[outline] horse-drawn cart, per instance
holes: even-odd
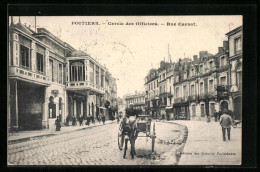
[[[150,137],[152,142],[152,152],[154,152],[155,141],[156,135],[155,128],[155,124],[149,116],[150,115],[139,115],[136,119],[135,117],[133,121],[132,119],[132,124],[131,129],[132,135],[129,135],[129,131],[127,131],[126,132],[125,127],[127,124],[126,118],[122,118],[124,119],[120,122],[118,133],[118,146],[121,151],[123,149],[125,140],[128,139],[127,141],[130,139],[129,136],[131,137],[132,136],[134,140],[134,143],[137,137]],[[125,150],[126,152],[127,147],[127,143],[126,141]],[[132,142],[131,144],[131,150],[132,148]],[[132,117],[131,115],[130,119]],[[124,156],[125,158],[125,155]]]

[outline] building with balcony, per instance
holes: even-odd
[[[73,116],[78,117],[83,114],[84,118],[91,115],[97,118],[101,109],[100,107],[105,105],[106,92],[110,92],[113,99],[116,98],[116,85],[115,81],[105,80],[105,74],[108,70],[94,59],[82,51],[77,51],[67,43],[61,40],[44,28],[38,28],[36,32],[18,22],[15,25],[12,21],[9,28],[9,47],[8,68],[9,72],[8,81],[8,127],[16,127],[20,130],[26,130],[50,128],[55,128],[54,124],[57,116],[61,117],[62,122],[65,122],[67,116]]]
[[[157,118],[158,113],[159,115],[159,110],[158,106],[159,102],[159,88],[158,79],[159,81],[158,74],[158,70],[156,69],[151,69],[145,78],[145,113],[148,115],[152,116],[153,118]]]
[[[68,104],[67,111],[65,114],[70,114],[68,115],[78,117],[82,114],[85,120],[89,116],[93,115],[96,120],[100,113],[101,100],[105,94],[105,68],[101,65],[98,62],[82,51],[75,51],[67,55],[66,60],[66,92],[65,96],[67,100]]]
[[[128,108],[130,107],[130,104],[133,104],[133,108],[136,109],[141,109],[143,114],[144,112],[145,114],[145,93],[138,93],[136,90],[135,94],[131,95],[126,95],[125,98],[125,107]]]
[[[230,77],[230,105],[233,112],[233,118],[236,119],[241,120],[242,118],[242,72],[243,52],[243,26],[241,26],[227,33],[226,35],[228,38],[229,50],[229,54],[228,61],[230,65],[229,71]]]

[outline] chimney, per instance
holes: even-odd
[[[26,28],[26,23],[24,24],[25,26]]]
[[[164,68],[165,67],[165,63],[166,62],[162,61],[160,63],[160,68]]]
[[[137,95],[137,90],[135,90],[135,94]]]
[[[32,25],[29,25],[29,30],[31,26]]]
[[[224,52],[223,51],[223,47],[218,47],[218,53]]]
[[[223,45],[224,51],[228,51],[229,45],[228,46],[228,41],[223,41]]]
[[[198,56],[197,55],[193,55],[193,60],[194,62],[198,62]]]

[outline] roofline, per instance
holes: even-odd
[[[225,34],[226,36],[230,36],[242,30],[243,30],[243,25],[242,25],[238,27]]]

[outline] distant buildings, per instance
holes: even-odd
[[[133,104],[133,108],[136,109],[141,109],[143,112],[144,114],[145,110],[144,108],[145,104],[145,93],[138,93],[136,90],[135,94],[131,95],[126,95],[125,98],[125,107],[128,108],[129,108],[129,105],[132,104]]]
[[[72,116],[79,117],[81,114],[85,119],[91,115],[97,118],[103,108],[107,111],[113,109],[110,113],[116,112],[116,92],[117,92],[115,79],[111,75],[107,77],[109,72],[106,68],[94,59],[82,51],[77,51],[67,43],[61,40],[44,28],[38,28],[36,32],[18,22],[15,25],[12,21],[9,30],[9,47],[8,68],[9,72],[8,81],[8,128],[16,127],[20,130],[28,130],[35,129],[52,128],[58,115],[64,123],[67,116],[72,117]]]
[[[145,79],[146,99],[146,113],[151,115],[154,118],[160,118],[164,115],[169,115],[171,119],[197,120],[205,118],[207,116],[214,116],[215,111],[221,111],[224,109],[228,109],[234,112],[233,118],[237,119],[241,119],[242,65],[242,26],[226,34],[230,41],[223,41],[223,47],[218,47],[218,53],[214,55],[211,54],[206,51],[199,52],[199,58],[195,55],[192,59],[188,58],[182,59],[175,63],[167,63],[162,61],[159,69],[151,69]]]

